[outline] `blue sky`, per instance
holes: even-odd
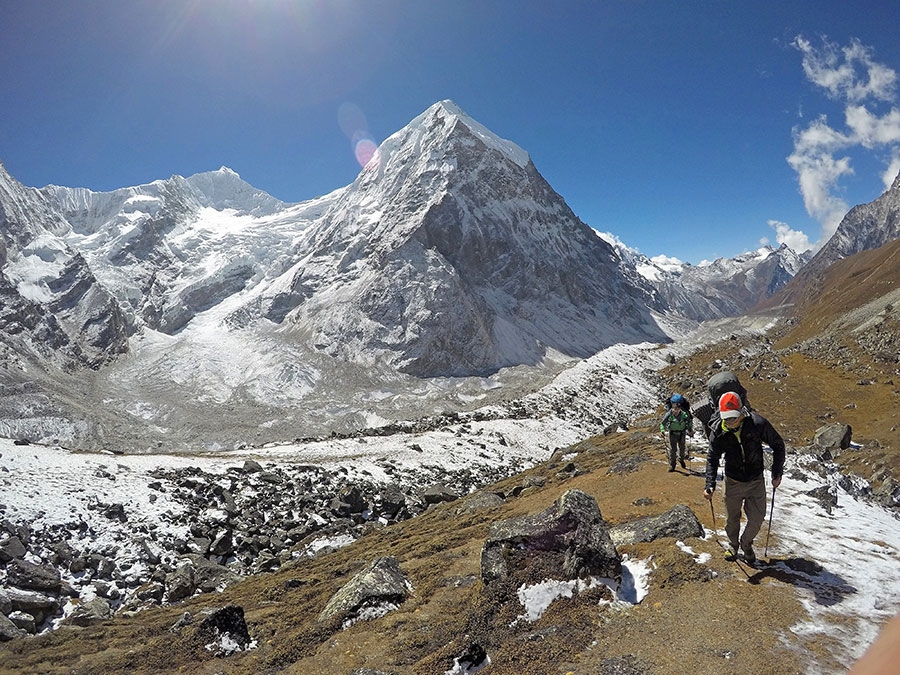
[[[38,187],[51,183],[102,191],[229,166],[251,184],[287,202],[309,199],[350,183],[360,170],[350,136],[358,129],[379,143],[439,99],[452,99],[473,118],[529,152],[537,168],[583,221],[649,256],[667,255],[694,263],[785,241],[799,248],[822,242],[849,207],[875,199],[885,188],[885,174],[900,171],[900,119],[897,74],[900,69],[899,9],[895,0],[746,2],[675,0],[456,0],[452,1],[200,0],[44,0],[28,2],[3,1],[0,25],[0,160],[22,184]]]

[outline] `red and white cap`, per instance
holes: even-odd
[[[739,396],[732,392],[727,392],[719,398],[719,411],[721,419],[738,418],[743,414],[743,408],[741,400]]]

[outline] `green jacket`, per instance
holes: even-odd
[[[660,431],[681,432],[687,430],[689,435],[693,435],[692,418],[686,411],[680,410],[676,416],[673,410],[669,410],[664,416],[660,425]]]

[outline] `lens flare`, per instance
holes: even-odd
[[[344,134],[350,139],[355,158],[361,167],[367,167],[376,155],[377,145],[369,132],[365,114],[356,104],[347,102],[340,105],[338,109],[338,123]]]
[[[358,162],[362,167],[366,167],[376,154],[377,146],[373,140],[369,138],[364,138],[355,143],[355,155]]]

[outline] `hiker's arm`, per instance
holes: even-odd
[[[785,443],[782,438],[774,428],[771,423],[766,420],[762,430],[762,439],[769,445],[773,452],[773,460],[771,472],[774,487],[777,487],[780,482],[783,473],[786,455]]]

